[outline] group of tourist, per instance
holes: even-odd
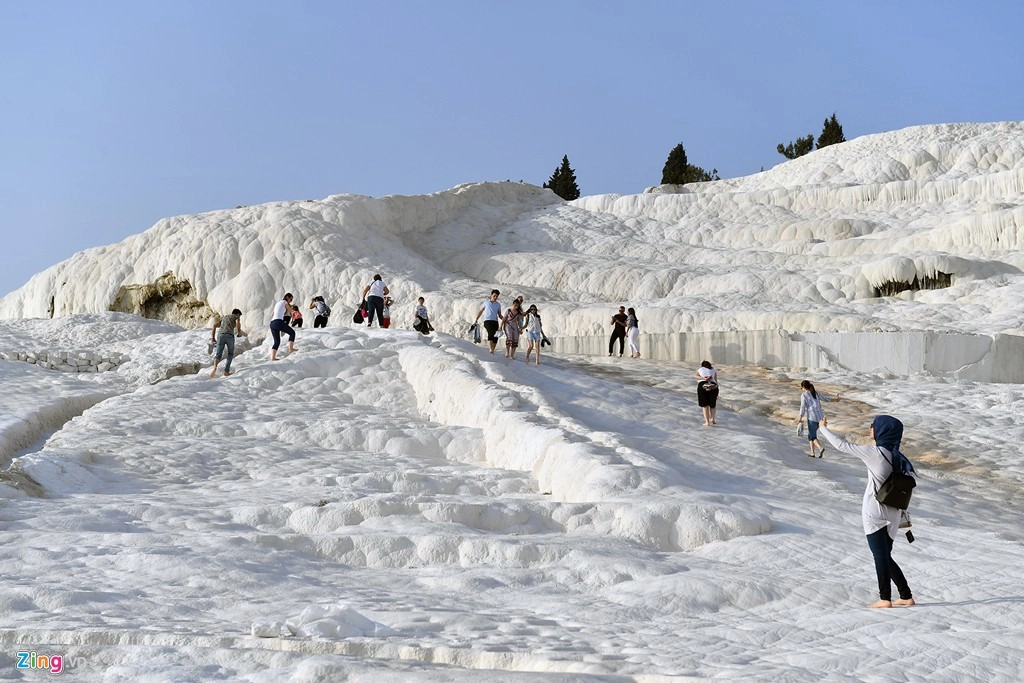
[[[903,423],[889,415],[875,417],[868,432],[875,447],[853,445],[828,430],[821,402],[840,401],[819,391],[805,379],[801,384],[801,404],[796,423],[801,425],[806,416],[810,458],[822,458],[825,449],[818,438],[819,432],[840,452],[856,456],[864,462],[868,471],[868,480],[862,503],[863,528],[874,560],[880,600],[868,606],[875,608],[915,605],[911,590],[901,569],[892,558],[892,546],[905,515],[903,511],[878,501],[875,494],[892,472],[894,458],[898,454],[903,432]],[[477,313],[474,326],[479,325],[482,316],[490,352],[494,354],[500,336],[505,336],[505,357],[514,360],[523,332],[528,342],[526,361],[535,353],[535,363],[539,366],[542,344],[546,340],[539,311],[535,303],[526,308],[522,296],[516,297],[506,311],[502,310],[499,290],[494,289]],[[294,327],[302,326],[302,314],[293,304],[293,295],[287,292],[274,308],[269,328],[274,340],[270,358],[276,361],[282,333],[288,335],[288,352],[296,352]],[[212,340],[217,350],[211,377],[215,376],[222,356],[227,353],[223,376],[230,376],[236,336],[244,335],[240,320],[242,313],[237,308],[213,324]],[[634,309],[621,306],[611,318],[612,333],[609,343],[609,356],[614,356],[614,344],[618,341],[620,358],[627,339],[632,358],[639,358],[639,322]],[[719,390],[718,372],[706,359],[695,373],[698,405],[702,410],[705,426],[716,426],[716,407]],[[379,326],[385,327],[391,301],[389,289],[378,273],[362,292],[368,327],[377,318]],[[417,299],[414,329],[426,335],[432,330],[423,296]],[[317,309],[313,327],[326,327],[330,310],[322,296],[315,296],[308,309]],[[892,583],[897,587],[899,598],[892,600]]]
[[[617,313],[612,315],[611,319],[612,333],[609,342],[609,356],[613,356],[615,344],[618,340],[619,348],[619,357],[623,356],[625,343],[627,339],[631,353],[631,358],[637,358],[641,356],[639,348],[639,325],[635,310],[631,307],[627,309],[623,306],[620,306]]]
[[[531,353],[535,353],[535,365],[539,365],[542,345],[547,341],[543,331],[542,322],[539,310],[534,303],[525,309],[524,297],[519,296],[514,299],[508,310],[503,312],[499,299],[500,291],[493,288],[488,300],[484,302],[476,315],[474,325],[479,325],[482,316],[491,355],[495,352],[500,334],[505,336],[505,357],[513,361],[521,339],[521,335],[525,332],[528,344],[525,359],[529,364]]]

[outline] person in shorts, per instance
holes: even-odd
[[[497,335],[502,317],[501,305],[497,298],[500,296],[500,290],[493,289],[488,300],[483,305],[478,312],[475,319],[478,323],[483,314],[483,323],[486,330],[490,353],[494,354],[498,338]]]
[[[535,359],[535,365],[539,365],[541,346],[541,342],[543,338],[543,333],[541,317],[535,304],[531,304],[527,310],[524,323],[524,328],[528,345],[526,353],[526,362],[528,363],[531,352],[535,350],[536,354]]]

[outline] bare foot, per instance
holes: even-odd
[[[891,602],[895,606],[914,606],[916,603],[913,598],[903,600],[905,599],[898,599]]]
[[[215,377],[216,373],[216,368],[215,368],[211,371],[210,376],[211,378]]]
[[[703,426],[710,426],[710,423],[706,422],[705,423],[704,421]]]
[[[868,605],[869,608],[890,608],[893,606],[893,602],[888,600],[880,600],[872,604]]]
[[[225,371],[223,374],[224,377],[230,376],[232,373],[228,371]]]

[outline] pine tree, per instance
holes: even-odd
[[[814,134],[810,134],[803,138],[799,138],[785,146],[780,143],[777,147],[777,151],[788,159],[795,159],[808,153],[814,149]]]
[[[661,184],[684,184],[688,182],[687,175],[688,161],[684,147],[681,142],[671,150],[663,168]]]
[[[542,187],[550,189],[556,194],[566,200],[571,200],[578,199],[581,195],[576,179],[574,170],[571,167],[567,155],[565,155],[560,166],[556,168],[549,180]]]
[[[661,184],[674,184],[681,185],[689,183],[714,181],[720,179],[716,168],[709,173],[699,166],[689,164],[683,145],[680,143],[671,150],[663,168]]]
[[[835,113],[833,113],[830,119],[824,121],[822,133],[817,140],[817,150],[830,145],[841,143],[846,141],[841,124],[838,121]]]

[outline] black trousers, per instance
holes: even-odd
[[[614,346],[616,339],[619,343],[619,355],[623,355],[626,335],[625,328],[617,325],[613,330],[609,343],[609,354],[612,355]]]
[[[891,555],[893,541],[888,532],[888,528],[884,527],[866,537],[869,547],[873,555],[879,590],[879,596],[881,600],[891,601],[891,583],[895,583],[901,599],[908,600],[912,598],[911,590],[903,573]]]

